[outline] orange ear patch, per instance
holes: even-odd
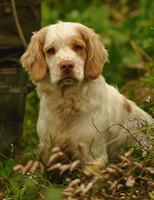
[[[85,66],[85,73],[86,77],[90,79],[94,79],[98,78],[98,77],[101,73],[104,63],[108,61],[108,55],[107,51],[104,47],[104,45],[100,42],[99,37],[92,29],[85,27],[78,27],[77,31],[79,32],[86,44],[87,58]]]
[[[39,82],[42,81],[45,76],[47,71],[47,67],[46,63],[44,59],[41,60],[43,61],[35,61],[32,65],[32,67],[30,71],[30,76],[31,74],[32,80],[34,80],[35,82]]]
[[[34,82],[38,82],[42,81],[46,74],[47,69],[47,65],[45,60],[43,51],[44,39],[48,29],[48,27],[44,27],[46,28],[43,28],[38,32],[33,35],[29,44],[26,52],[25,53],[21,58],[21,60],[20,60],[22,65],[26,70],[31,77]]]

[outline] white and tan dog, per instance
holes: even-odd
[[[48,26],[35,33],[32,38],[27,50],[21,59],[22,65],[28,72],[37,87],[37,92],[40,99],[40,111],[37,125],[37,129],[40,141],[40,148],[42,152],[44,162],[47,163],[53,146],[59,146],[72,160],[79,159],[83,162],[90,162],[97,159],[104,163],[117,154],[119,148],[124,145],[132,145],[136,143],[131,135],[126,131],[130,126],[134,119],[146,121],[151,124],[154,120],[133,102],[127,99],[121,94],[114,87],[107,84],[101,74],[104,63],[108,61],[108,53],[99,39],[98,35],[91,29],[79,23],[66,23],[60,22],[56,24]]]

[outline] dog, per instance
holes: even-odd
[[[104,78],[101,74],[103,66],[108,60],[108,53],[104,46],[101,42],[98,35],[91,29],[79,23],[59,22],[57,24],[46,26],[33,35],[26,51],[21,58],[21,64],[26,70],[37,87],[37,92],[40,99],[40,111],[37,126],[37,130],[40,142],[39,147],[42,153],[43,162],[47,163],[50,156],[51,149],[55,146],[60,147],[67,155],[72,160],[78,159],[83,163],[90,162],[97,160],[103,164],[107,163],[108,159],[112,159],[117,155],[120,148],[126,145],[135,145],[136,141],[129,131],[135,119],[136,120],[150,124],[154,121],[151,116],[141,109],[133,102],[127,99],[114,87],[107,84]]]

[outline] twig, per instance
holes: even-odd
[[[94,141],[94,138],[93,138],[91,143],[89,147],[89,152],[93,158],[95,161],[96,159],[92,151],[91,150],[92,145]]]

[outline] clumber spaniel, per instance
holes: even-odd
[[[150,123],[154,120],[133,102],[127,99],[114,87],[107,84],[101,74],[104,63],[108,61],[108,54],[104,46],[100,41],[98,35],[91,29],[79,23],[66,23],[60,22],[56,24],[48,26],[35,33],[32,38],[27,50],[21,58],[21,62],[23,66],[28,72],[37,87],[37,92],[40,99],[40,111],[37,126],[37,130],[40,141],[40,149],[43,155],[43,161],[47,164],[52,146],[59,146],[72,160],[79,159],[83,162],[90,162],[96,159],[104,163],[116,155],[120,147],[124,145],[134,145],[135,141],[129,130],[134,119]]]

